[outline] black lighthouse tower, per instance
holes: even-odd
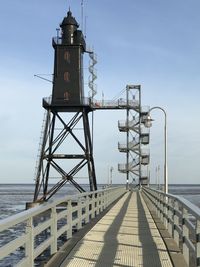
[[[81,30],[77,30],[79,26],[76,20],[72,15],[70,10],[60,25],[61,29],[61,36],[54,37],[52,44],[55,51],[54,71],[52,97],[43,99],[43,106],[46,111],[44,119],[38,160],[36,168],[34,202],[41,202],[49,199],[62,187],[68,182],[74,186],[78,191],[83,192],[84,190],[77,179],[77,174],[82,175],[81,172],[86,173],[86,179],[89,179],[89,185],[91,192],[97,189],[96,179],[93,156],[92,144],[90,132],[89,118],[89,114],[92,110],[89,104],[88,99],[84,98],[83,71],[83,55],[86,50],[85,40]],[[53,186],[51,181],[56,181]]]
[[[75,19],[72,15],[71,11],[68,11],[67,15],[60,26],[62,31],[62,39],[53,39],[53,46],[55,50],[54,76],[53,92],[52,97],[52,105],[59,107],[72,106],[81,106],[83,103],[83,67],[82,60],[83,54],[86,50],[86,46],[84,38],[82,32],[78,28],[78,24]]]

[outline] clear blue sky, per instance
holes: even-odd
[[[199,0],[184,1],[180,0],[163,1],[159,0],[126,0],[122,1],[106,0],[84,0],[84,15],[86,16],[87,44],[94,47],[98,57],[97,69],[98,73],[98,99],[104,91],[105,99],[111,99],[128,84],[142,84],[142,104],[152,106],[158,105],[166,109],[168,116],[168,139],[169,183],[200,183],[200,130],[199,121],[200,107],[199,103],[200,97],[199,89],[200,81],[200,18],[199,14],[200,6]],[[51,74],[53,69],[53,49],[51,45],[51,38],[56,35],[56,29],[66,14],[69,5],[74,16],[81,22],[81,9],[80,0],[63,1],[42,0],[2,0],[0,11],[0,82],[1,86],[0,97],[0,182],[25,182],[29,183],[33,182],[34,169],[43,115],[41,104],[42,97],[51,95],[51,84],[35,78],[34,74],[42,73]],[[117,164],[126,160],[117,150],[117,141],[125,141],[125,136],[118,133],[117,124],[117,119],[124,119],[124,114],[115,112],[106,113],[96,112],[95,143],[95,158],[99,183],[107,181],[107,170],[109,165],[114,167],[114,182],[125,182],[125,177],[117,172]],[[163,165],[163,116],[158,110],[151,114],[155,120],[151,132],[151,173],[153,183],[156,165]],[[85,67],[88,59],[86,58]]]

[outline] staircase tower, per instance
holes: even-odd
[[[149,107],[143,106],[141,104],[141,85],[126,85],[126,121],[118,121],[118,127],[120,132],[126,132],[126,143],[118,143],[118,148],[120,152],[126,153],[126,163],[122,163],[118,164],[118,168],[119,172],[126,174],[126,184],[128,189],[130,181],[130,176],[132,176],[133,180],[137,180],[139,185],[140,186],[149,184],[148,177],[148,172],[149,156],[150,158],[148,146],[149,142],[149,129],[144,126],[145,119],[147,116],[149,111]]]

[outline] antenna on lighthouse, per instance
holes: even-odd
[[[83,21],[84,15],[84,4],[83,0],[81,0],[81,28],[83,32],[84,28],[84,24],[83,26],[84,23]]]

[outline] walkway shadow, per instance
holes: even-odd
[[[105,233],[104,240],[104,245],[101,252],[95,265],[95,267],[100,267],[104,266],[107,267],[111,267],[113,266],[116,259],[117,248],[118,248],[119,243],[117,239],[117,236],[119,232],[120,227],[122,223],[127,210],[132,193],[129,193],[129,195],[122,206],[119,213],[117,215],[113,221],[109,228]],[[105,263],[105,259],[109,259],[109,265],[106,261]],[[113,238],[111,240],[111,236],[115,238]],[[107,265],[102,265],[103,263]]]
[[[159,255],[157,247],[153,239],[153,237],[149,227],[149,224],[144,210],[139,193],[137,193],[137,197],[138,215],[138,232],[141,244],[142,244],[142,249],[143,267],[160,267],[162,266]]]

